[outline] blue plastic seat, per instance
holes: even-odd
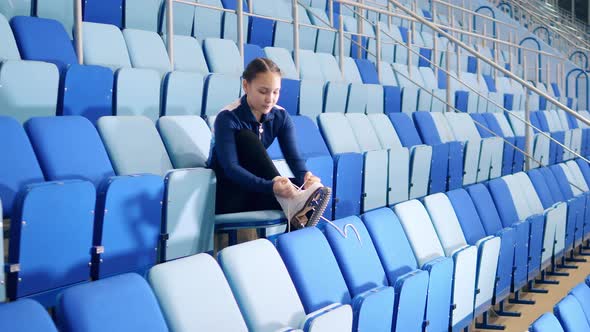
[[[172,116],[177,115],[194,115],[201,116],[201,112],[203,93],[204,77],[200,73],[192,72],[175,71],[169,73],[164,80],[163,88],[162,115]]]
[[[4,42],[3,41],[3,46],[0,50],[0,60],[4,61],[9,60],[20,60],[21,58],[17,44],[12,30],[9,23],[5,17],[0,14],[0,36]],[[5,3],[0,3],[0,12],[4,12],[2,10]]]
[[[0,304],[0,329],[5,331],[24,332],[35,332],[37,331],[58,332],[51,318],[43,307],[38,303],[29,299],[24,299],[11,303]]]
[[[160,12],[162,8],[162,0],[126,0],[124,4],[125,8],[124,11],[124,20],[126,28],[136,29],[159,32],[160,24]]]
[[[1,150],[6,161],[0,164],[0,199],[2,203],[3,211],[3,218],[10,218],[13,216],[14,204],[17,194],[28,184],[44,181],[44,177],[31,144],[23,128],[15,119],[4,116],[0,116],[0,142]]]
[[[11,266],[7,275],[7,293],[10,300],[25,297],[33,297],[47,307],[55,305],[57,294],[62,288],[88,281],[90,273],[90,253],[92,245],[92,232],[94,217],[91,211],[95,210],[96,191],[91,182],[78,180],[62,180],[62,181],[28,184],[20,193],[11,218],[9,253],[7,264]]]
[[[196,72],[205,75],[209,73],[209,69],[199,41],[194,38],[189,36],[175,35],[174,38],[174,60],[175,70],[180,71]]]
[[[590,324],[587,319],[583,309],[580,303],[574,295],[568,295],[555,305],[554,309],[554,313],[560,322],[564,332],[575,332],[590,331]]]
[[[453,267],[452,259],[445,258],[436,258],[422,266],[418,265],[411,246],[397,217],[390,208],[384,208],[365,213],[361,217],[370,235],[386,273],[390,285],[394,287],[397,295],[394,316],[394,323],[397,327],[395,331],[404,331],[419,330],[421,321],[429,330],[438,331],[446,330],[450,322],[450,318],[448,308],[450,308]],[[427,289],[427,294],[423,292]]]
[[[580,304],[585,315],[590,325],[590,288],[586,283],[582,282],[570,290],[569,294],[573,295]]]
[[[72,65],[65,73],[64,87],[60,94],[59,107],[58,111],[60,115],[78,115],[83,116],[95,124],[99,117],[113,115],[113,97],[114,77],[112,71],[105,67],[97,66]]]
[[[123,0],[86,0],[84,3],[84,13],[83,20],[87,22],[91,22],[107,24],[111,24],[121,28],[123,27]]]
[[[124,37],[118,27],[112,25],[87,22],[83,22],[83,33],[84,64],[89,65],[98,65],[108,67],[114,71],[120,68],[132,67]]]
[[[90,332],[107,331],[129,331],[166,332],[168,328],[157,301],[146,280],[136,274],[123,274],[120,275],[71,288],[63,292],[56,309],[57,322],[61,331],[86,331]]]
[[[290,274],[306,312],[312,312],[322,308],[327,303],[340,303],[353,305],[354,319],[354,330],[389,331],[391,327],[391,317],[389,313],[394,304],[394,294],[393,289],[386,287],[371,290],[352,297],[350,293],[340,268],[327,240],[318,228],[308,228],[297,232],[294,232],[280,236],[277,241],[277,248]],[[305,253],[308,253],[319,259],[310,260]]]
[[[531,324],[529,331],[534,332],[565,332],[556,316],[552,313],[545,313]]]
[[[151,69],[158,71],[162,77],[171,70],[170,65],[170,61],[162,39],[157,33],[148,31],[131,29],[123,29],[123,34],[127,47],[132,65],[134,68]]]
[[[57,21],[50,19],[41,18],[26,16],[19,16],[13,18],[10,23],[14,33],[21,55],[24,60],[32,60],[43,61],[53,63],[58,67],[59,71],[63,73],[70,65],[79,63],[70,38],[63,26]]]
[[[193,36],[199,40],[203,40],[207,38],[223,38],[223,21],[225,13],[221,11],[202,7],[195,7],[194,10]],[[223,8],[222,1],[220,0],[200,0],[197,2],[207,5],[219,8]]]
[[[237,45],[232,40],[208,38],[203,41],[203,49],[209,68],[212,73],[222,73],[237,76],[241,76],[244,66],[240,59],[241,59]]]
[[[240,77],[226,74],[216,74],[214,73],[207,76],[203,92],[203,99],[202,116],[203,116],[211,120],[208,125],[212,126],[216,115],[220,112],[227,106],[234,102],[240,97],[241,82]]]

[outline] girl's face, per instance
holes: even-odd
[[[278,73],[268,72],[258,73],[250,83],[243,79],[243,88],[247,96],[247,100],[248,104],[257,117],[270,112],[277,102],[280,94],[281,82],[281,78]]]

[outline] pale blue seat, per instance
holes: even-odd
[[[35,332],[37,331],[58,332],[51,318],[43,307],[38,302],[28,299],[23,299],[12,303],[0,304],[0,329],[5,331],[24,332]]]
[[[317,30],[317,36],[315,46],[315,51],[318,52],[329,53],[333,53],[335,47],[336,37],[336,33],[332,31],[322,30]],[[309,18],[311,23],[316,26],[323,27],[329,27],[328,23],[329,19],[324,9],[325,8],[317,8],[311,7],[308,11]]]
[[[425,197],[424,202],[444,248],[448,255],[468,246],[477,248],[477,275],[474,311],[474,318],[486,312],[491,306],[496,284],[496,275],[501,242],[501,238],[493,235],[487,237],[480,225],[478,236],[474,236],[473,226],[478,226],[477,221],[464,220],[470,215],[474,217],[475,207],[462,204],[470,202],[470,198],[465,191],[458,193],[458,189],[447,194],[439,193]],[[458,197],[461,193],[464,195]]]
[[[190,36],[174,35],[174,69],[178,71],[198,72],[202,75],[206,75],[209,71],[201,45],[198,40]]]
[[[203,41],[203,50],[211,73],[219,73],[237,76],[241,76],[244,67],[243,66],[237,45],[232,40],[208,38]]]
[[[83,40],[84,64],[91,65],[98,65],[108,67],[114,71],[120,68],[131,67],[131,63],[125,40],[122,33],[116,26],[104,24],[87,22],[83,22]]]
[[[150,270],[148,279],[161,308],[169,329],[173,331],[201,331],[247,332],[247,327],[226,279],[221,269],[215,260],[209,254],[199,254],[156,265]]]
[[[32,0],[19,0],[15,1],[0,1],[0,13],[8,19],[10,19],[15,16],[28,16],[32,15]]]
[[[90,332],[109,331],[117,332],[130,331],[165,332],[169,330],[163,315],[156,299],[146,280],[136,274],[128,273],[70,288],[61,295],[56,311],[57,321],[60,330],[69,332],[78,331],[86,331]]]
[[[277,64],[277,65],[281,70],[281,74],[283,78],[292,79],[299,79],[299,75],[296,68],[290,53],[287,49],[278,47],[265,47],[264,51],[267,57]]]
[[[60,22],[71,40],[73,35],[74,21],[74,4],[72,1],[64,0],[53,1],[43,0],[36,0],[36,16],[43,18],[52,19]]]
[[[4,41],[0,47],[0,61],[13,60],[20,60],[21,58],[18,47],[11,28],[5,16],[0,15],[0,37]],[[0,2],[0,12],[5,13],[2,7],[4,4]]]
[[[281,22],[277,21],[275,27],[273,39],[273,46],[293,50],[293,25],[290,23]],[[309,27],[300,26],[299,31],[299,45],[300,49],[315,50],[317,34],[317,30],[313,28]],[[280,18],[288,20],[292,20],[292,5],[285,1],[278,1],[279,8],[276,8],[277,12],[274,17]],[[304,7],[298,4],[299,23],[308,25],[312,24]]]
[[[10,60],[3,62],[0,71],[0,114],[13,117],[22,123],[32,117],[41,116],[51,116],[56,115],[59,80],[59,73],[57,67],[53,64],[43,62]]]
[[[588,321],[581,305],[574,295],[568,295],[555,305],[554,309],[554,313],[560,322],[564,332],[581,332],[590,330],[590,324]]]
[[[126,0],[125,3],[124,15],[125,27],[127,28],[145,30],[155,32],[159,32],[159,22],[160,12],[162,8],[162,0]]]
[[[144,173],[149,173],[162,176],[172,168],[172,164],[165,149],[164,145],[157,131],[153,121],[143,116],[106,116],[98,120],[97,127],[105,146],[117,175],[130,175]]]
[[[158,118],[160,114],[160,97],[161,79],[160,74],[156,71],[148,69],[124,68],[116,73],[114,113],[117,115],[125,115],[144,116],[155,122]]]
[[[337,303],[329,304],[322,308],[306,315],[305,311],[288,271],[279,254],[271,242],[264,239],[260,239],[225,248],[219,253],[218,259],[231,287],[249,330],[264,331],[277,331],[285,328],[300,329],[307,331],[330,331],[351,330],[353,318],[351,307]],[[250,268],[259,261],[265,261],[263,265],[258,264],[256,269]]]
[[[450,247],[448,242],[443,249],[443,241],[437,233],[439,229],[431,219],[424,205],[415,199],[395,205],[394,209],[400,220],[420,266],[434,259],[441,257],[448,257],[453,259],[454,265],[451,305],[451,325],[454,330],[462,329],[470,324],[473,317],[474,310],[477,270],[477,248],[470,246],[458,246],[454,248]]]
[[[202,115],[210,120],[208,125],[213,126],[215,116],[227,106],[234,102],[239,98],[241,90],[241,79],[237,76],[226,74],[218,74],[212,73],[206,79],[203,94],[203,100]]]
[[[195,7],[194,12],[193,32],[193,36],[199,40],[203,40],[207,38],[223,38],[223,26],[224,12],[217,10],[201,7]],[[196,2],[219,8],[223,8],[221,0],[199,0]]]
[[[174,35],[180,35],[191,36],[193,30],[195,10],[196,7],[187,4],[175,2],[173,5],[174,23]],[[166,35],[167,31],[167,23],[166,18],[167,12],[165,3],[162,0],[161,17],[164,19],[159,19],[161,23],[159,32],[163,35]],[[198,2],[195,0],[191,0],[188,2]]]
[[[201,116],[201,111],[203,94],[204,78],[202,74],[195,72],[174,71],[169,73],[164,80],[163,90],[162,115],[194,115]]]
[[[162,40],[157,33],[143,30],[125,29],[123,33],[129,54],[132,66],[136,68],[157,70],[161,76],[163,76],[170,71],[170,61],[166,49]]]

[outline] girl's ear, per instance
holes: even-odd
[[[243,79],[242,81],[242,85],[244,93],[246,94],[248,93],[248,89],[249,85],[246,79]]]

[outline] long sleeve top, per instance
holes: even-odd
[[[261,121],[257,121],[248,104],[245,95],[227,107],[217,115],[214,126],[214,141],[209,164],[219,177],[221,176],[241,186],[249,191],[269,193],[273,193],[273,184],[272,180],[263,179],[251,173],[239,164],[235,138],[237,132],[243,129],[252,130],[260,139],[265,148],[269,147],[273,142],[277,138],[286,161],[294,175],[296,184],[301,185],[307,169],[297,147],[294,125],[288,113],[281,106],[275,106],[269,113],[262,116]]]

